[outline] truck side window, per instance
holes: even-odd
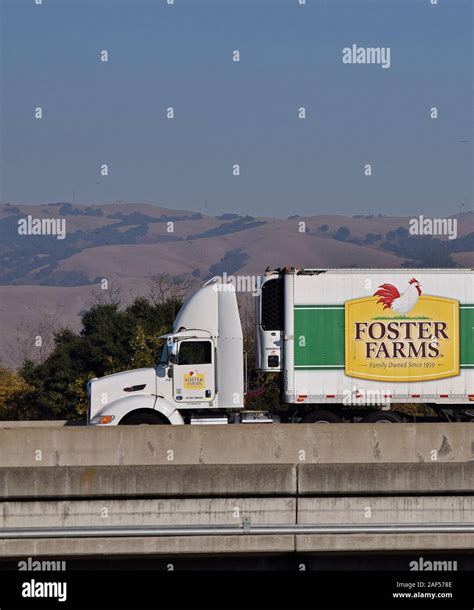
[[[167,344],[165,343],[162,349],[161,355],[158,364],[161,365],[167,365],[168,363],[169,353],[169,349]]]
[[[178,359],[178,364],[183,365],[208,364],[212,364],[212,347],[210,341],[185,341],[180,344]]]

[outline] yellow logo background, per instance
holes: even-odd
[[[459,302],[452,299],[427,295],[422,295],[409,313],[403,316],[390,309],[384,309],[377,303],[378,297],[367,297],[345,302],[345,372],[348,376],[372,380],[389,381],[424,381],[459,375]],[[374,341],[365,334],[362,339],[356,340],[356,323],[368,323],[377,322],[387,324],[391,322],[445,322],[448,339],[442,338],[438,339],[439,357],[398,357],[368,358],[366,341]],[[386,338],[376,342],[379,344],[383,341],[389,345],[394,342]],[[407,345],[408,340],[396,339]]]
[[[204,389],[205,381],[205,374],[195,374],[191,375],[186,373],[184,376],[184,388],[190,390],[188,389],[195,390],[200,389]]]

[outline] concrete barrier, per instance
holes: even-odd
[[[304,498],[299,498],[297,515],[299,524],[349,524],[354,525],[387,524],[391,525],[416,524],[451,524],[472,523],[474,515],[474,496],[395,496],[373,497]]]
[[[425,463],[401,464],[397,466],[393,464],[302,464],[298,465],[298,492],[299,496],[312,495],[362,495],[380,494],[387,495],[402,494],[406,495],[415,494],[456,493],[474,493],[474,463],[431,462]]]
[[[293,524],[318,525],[351,525],[472,524],[474,512],[474,496],[371,497],[309,498],[264,498],[235,497],[231,498],[206,498],[144,499],[98,500],[5,502],[0,505],[0,528],[28,528],[140,526],[238,526],[247,521],[253,525],[289,525]]]
[[[330,535],[322,534],[314,535],[210,536],[188,537],[144,537],[51,539],[14,539],[0,540],[0,557],[5,558],[47,557],[59,559],[85,557],[142,557],[146,556],[165,557],[171,562],[173,557],[200,555],[208,556],[217,555],[230,556],[298,553],[303,554],[321,554],[375,552],[387,553],[387,550],[402,551],[461,551],[471,552],[474,547],[474,534],[438,534],[405,534],[397,536],[385,534]]]
[[[295,552],[295,535],[264,535],[260,536],[242,535],[240,536],[192,536],[100,538],[89,539],[85,538],[64,539],[58,538],[46,539],[14,539],[0,540],[0,558],[55,557],[61,559],[79,557],[120,557],[163,556],[170,558],[181,555],[224,555],[255,554],[260,556],[264,554],[283,554]]]
[[[0,468],[0,499],[51,499],[143,497],[165,498],[171,497],[284,496],[329,496],[400,495],[474,494],[474,463],[440,463],[403,464],[274,464],[117,466],[22,467]]]
[[[0,527],[5,528],[43,528],[66,527],[70,528],[85,526],[91,527],[128,526],[160,526],[241,525],[246,518],[253,524],[294,524],[296,520],[296,498],[252,498],[234,497],[236,498],[151,499],[91,500],[56,501],[5,502],[0,505]]]
[[[148,537],[130,533],[128,550],[124,550],[124,538],[78,540],[76,532],[67,540],[35,537],[35,532],[28,532],[25,540],[17,530],[12,539],[0,538],[0,558],[26,554],[101,555],[104,548],[116,556],[123,554],[223,553],[312,552],[378,550],[386,552],[407,549],[465,549],[466,540],[473,541],[470,533],[377,533],[309,533],[246,535],[245,528],[260,525],[269,526],[344,525],[367,526],[375,524],[400,525],[471,525],[474,519],[473,463],[312,464],[160,465],[124,466],[0,467],[0,527],[13,530],[44,528],[164,526],[206,526],[210,527],[227,526],[244,528],[235,543],[223,532],[210,537],[207,532],[188,538],[180,532],[165,535],[162,540],[153,533]]]
[[[416,551],[422,553],[426,551],[464,551],[471,552],[474,547],[474,534],[465,533],[461,534],[423,533],[417,534],[400,534],[402,535],[384,534],[328,535],[324,534],[316,535],[295,535],[295,552],[300,553],[313,553],[318,554],[335,553],[388,552]]]
[[[42,428],[49,427],[80,426],[86,426],[86,420],[32,420],[8,421],[0,420],[0,428],[34,428],[38,427]]]
[[[397,536],[380,534],[335,535],[318,535],[212,536],[188,537],[147,537],[55,539],[13,539],[0,541],[0,554],[3,558],[48,557],[62,559],[80,557],[118,557],[161,556],[171,560],[174,556],[187,555],[245,555],[284,554],[295,552],[303,554],[320,554],[374,552],[386,553],[388,549],[399,551],[471,551],[474,546],[474,534],[406,534]]]
[[[108,429],[84,427],[24,428],[0,428],[0,466],[126,465],[164,464],[337,463],[378,463],[465,462],[474,459],[474,426],[469,423],[452,423],[448,424],[429,423],[425,424],[333,424],[325,425],[305,424],[204,426],[120,426]]]
[[[68,466],[55,468],[47,467],[22,467],[0,468],[0,499],[40,498],[47,499],[101,497],[193,497],[198,496],[213,497],[240,496],[291,496],[296,494],[296,466],[289,464],[239,464],[235,465],[217,465],[97,466]]]

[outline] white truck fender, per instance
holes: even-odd
[[[160,397],[157,397],[155,405],[154,410],[162,414],[169,420],[171,424],[176,425],[184,425],[184,420],[180,412],[172,405],[166,400]]]
[[[162,398],[151,395],[138,395],[121,398],[106,405],[92,418],[91,425],[99,425],[103,426],[118,425],[124,416],[140,409],[147,409],[155,411],[161,414],[169,420],[171,424],[176,425],[185,424],[180,412]],[[108,424],[104,424],[94,423],[102,416],[111,415],[115,418]]]

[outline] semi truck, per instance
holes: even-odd
[[[103,426],[142,424],[227,424],[304,422],[309,423],[431,421],[474,421],[474,271],[470,269],[306,269],[287,267],[264,272],[258,279],[255,296],[256,369],[279,380],[280,402],[270,408],[249,407],[246,363],[241,322],[234,282],[217,277],[211,279],[185,301],[175,319],[172,332],[163,336],[164,346],[159,360],[154,367],[125,371],[89,381],[88,425]],[[420,404],[430,408],[417,409]]]

